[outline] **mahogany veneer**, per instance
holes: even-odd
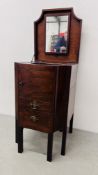
[[[62,131],[62,136],[61,155],[65,155],[66,140],[67,128],[67,123],[70,122],[69,128],[69,132],[72,133],[73,120],[74,106],[75,82],[76,77],[74,71],[75,66],[78,62],[80,41],[81,31],[81,27],[82,21],[75,16],[72,8],[67,8],[65,9],[55,9],[43,10],[41,16],[34,24],[34,30],[35,58],[34,62],[30,63],[15,63],[15,94],[16,116],[16,141],[18,144],[18,152],[21,153],[23,152],[23,129],[25,128],[32,129],[43,132],[48,133],[47,154],[47,160],[50,161],[52,160],[53,133],[56,131]],[[67,55],[61,54],[60,55],[54,54],[47,54],[45,51],[45,17],[48,15],[65,15],[70,15],[69,28],[69,34],[68,43],[69,41],[68,51]]]

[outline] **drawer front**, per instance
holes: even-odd
[[[24,128],[28,128],[38,130],[44,132],[51,132],[53,129],[53,114],[51,114],[47,112],[39,112],[41,113],[37,112],[31,112],[24,110],[26,111],[20,111],[19,114],[19,121],[20,125]]]
[[[28,98],[30,99],[20,97],[19,100],[19,109],[22,111],[34,112],[38,112],[39,113],[43,111],[43,112],[47,112],[52,113],[55,111],[55,101],[49,98],[49,101],[48,99],[46,100],[41,99],[41,97],[37,96],[33,97],[35,98]]]
[[[43,101],[37,97],[37,98],[34,99],[34,100],[30,98],[30,99],[23,98],[19,98],[19,104],[18,102],[19,108],[19,122],[22,127],[30,128],[32,129],[39,130],[45,132],[51,132],[53,129],[54,112],[54,101],[47,101],[43,100]]]

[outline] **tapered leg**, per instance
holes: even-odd
[[[72,117],[70,121],[69,129],[69,133],[72,133],[73,131],[73,114]]]
[[[48,139],[47,152],[47,161],[50,161],[51,163],[52,159],[52,155],[53,141],[53,133],[49,133],[48,135]]]
[[[65,155],[66,143],[67,130],[67,127],[63,130],[62,135],[62,142],[61,151],[61,155]]]
[[[23,151],[23,128],[19,126],[18,127],[18,153],[22,153]]]

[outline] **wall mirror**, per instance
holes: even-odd
[[[69,38],[69,21],[70,23],[69,15],[65,15],[67,14],[63,15],[58,15],[46,16],[46,26],[45,24],[46,29],[45,32],[46,30],[45,37],[45,52],[51,54],[67,54],[68,52],[69,40],[68,42]]]

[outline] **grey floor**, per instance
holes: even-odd
[[[98,134],[91,133],[77,130],[74,130],[73,134],[68,134],[67,139],[67,145],[66,156],[61,156],[60,154],[61,140],[61,133],[57,131],[54,135],[53,157],[53,161],[51,163],[46,161],[47,143],[47,134],[34,131],[26,129],[24,129],[24,152],[21,154],[17,153],[17,145],[14,141],[14,117],[2,116],[0,116],[0,175],[98,175]]]

